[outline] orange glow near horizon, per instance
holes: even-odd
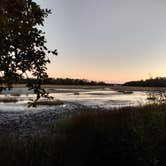
[[[82,72],[78,73],[79,72],[75,73],[63,72],[64,73],[48,71],[49,76],[55,78],[67,78],[80,79],[84,79],[96,81],[103,81],[109,83],[125,83],[125,82],[138,80],[147,79],[153,76],[153,77],[162,76],[160,77],[164,76],[162,77],[166,76],[164,74],[162,75],[153,75],[151,76],[150,74],[140,75],[133,75],[115,74],[117,73],[113,74],[107,74],[97,73],[99,74],[91,73],[92,74],[86,73],[80,73]]]
[[[46,34],[47,44],[49,48],[53,50],[57,48],[58,50],[58,57],[51,57],[51,64],[48,65],[48,73],[50,77],[77,78],[99,81],[123,83],[129,81],[145,79],[152,77],[162,77],[166,76],[166,46],[165,48],[166,42],[166,9],[165,11],[166,1],[161,0],[157,1],[147,1],[119,0],[121,1],[113,0],[100,1],[94,0],[77,0],[77,4],[75,1],[67,1],[37,0],[42,7],[45,8],[52,9],[53,13],[48,18],[44,27]]]
[[[153,77],[153,78],[158,77],[166,77],[165,71],[165,73],[160,71],[154,71],[153,74],[152,74],[148,72],[146,73],[142,71],[137,72],[135,71],[124,71],[122,74],[122,70],[118,71],[111,72],[107,71],[108,72],[102,71],[88,70],[88,69],[83,71],[83,68],[81,71],[81,69],[65,71],[57,67],[49,66],[48,71],[49,76],[55,78],[67,78],[80,79],[84,79],[98,81],[103,81],[109,83],[124,83],[129,81],[144,80]]]

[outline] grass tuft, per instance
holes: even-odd
[[[0,102],[7,103],[12,103],[19,102],[17,101],[19,100],[14,97],[8,97],[6,98],[0,98]]]
[[[64,104],[63,101],[59,100],[42,100],[38,101],[34,104],[39,105],[44,105],[53,106],[60,105]]]

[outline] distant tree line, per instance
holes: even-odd
[[[79,79],[63,78],[48,78],[46,79],[41,83],[44,84],[61,85],[95,85],[93,86],[98,85],[109,85],[106,83],[101,81],[99,82],[95,81],[91,81],[84,79]],[[36,79],[32,78],[27,78],[25,79],[21,79],[17,82],[20,84],[25,84],[29,83],[30,84],[34,84],[36,83]]]
[[[127,86],[135,86],[150,87],[166,87],[166,77],[155,77],[157,78],[152,78],[144,80],[137,81],[133,81],[127,82],[122,85]]]

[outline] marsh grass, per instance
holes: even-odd
[[[18,102],[18,99],[15,97],[7,97],[3,98],[0,98],[0,102],[5,103],[14,103]]]
[[[64,102],[60,100],[40,100],[36,102],[35,103],[36,106],[44,105],[51,106],[55,106],[64,104]]]
[[[11,93],[10,96],[18,97],[22,95],[18,93]]]
[[[6,166],[10,165],[15,166],[23,165],[28,166],[62,166],[71,165],[75,166],[77,165],[82,166],[103,165],[120,166],[124,165],[133,166],[166,166],[166,104],[153,104],[153,105],[134,107],[129,107],[111,110],[94,110],[88,109],[81,113],[79,113],[67,119],[57,121],[49,125],[46,135],[39,135],[23,138],[13,135],[0,137],[0,164]]]

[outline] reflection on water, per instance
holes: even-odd
[[[131,94],[126,94],[108,89],[79,89],[46,89],[49,91],[50,95],[57,99],[70,102],[73,102],[93,107],[100,107],[109,108],[114,107],[131,106],[135,106],[141,104],[145,104],[149,101],[147,101],[147,96],[146,92],[134,92]],[[5,98],[12,97],[17,98],[18,102],[16,103],[6,103],[0,102],[0,110],[11,111],[23,111],[32,110],[32,108],[27,108],[27,102],[34,97],[33,92],[34,91],[28,91],[28,89],[24,88],[15,88],[10,91],[3,91],[0,96],[0,99]]]
[[[67,92],[67,90],[66,89],[65,93],[51,93],[51,95],[58,99],[60,99],[68,101],[75,102],[89,106],[96,106],[108,108],[112,107],[131,106],[135,106],[140,104],[145,104],[147,101],[147,94],[144,92],[134,92],[131,94],[124,94],[121,92],[119,92],[111,90],[89,90],[81,91],[83,90],[78,91],[77,89],[78,94],[76,96],[74,92]]]

